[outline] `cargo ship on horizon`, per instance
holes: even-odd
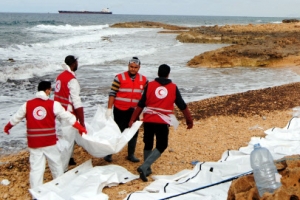
[[[58,12],[61,14],[112,14],[111,10],[110,12],[108,8],[104,9],[100,10],[102,11],[67,11],[59,10]]]

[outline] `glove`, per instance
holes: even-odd
[[[106,111],[105,116],[107,120],[112,116],[112,109],[110,108],[109,107]]]
[[[78,129],[80,135],[84,134],[82,133],[87,133],[86,129],[84,128],[86,127],[84,127],[79,123],[76,121],[73,125],[74,128]]]
[[[131,127],[132,125],[136,120],[137,118],[138,120],[138,118],[141,113],[143,109],[142,108],[138,106],[139,107],[136,107],[135,111],[133,113],[129,122],[128,127]]]
[[[82,126],[85,127],[84,116],[84,114],[83,107],[80,107],[74,110],[76,115],[76,117]]]
[[[9,121],[4,128],[4,132],[8,135],[9,135],[9,131],[13,126]]]
[[[187,128],[187,129],[191,129],[193,126],[193,120],[189,110],[187,106],[185,110],[182,110],[183,113],[186,120]]]

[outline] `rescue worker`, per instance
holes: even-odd
[[[138,73],[141,64],[140,60],[136,57],[132,57],[129,61],[128,66],[128,71],[121,73],[116,75],[113,81],[109,95],[108,104],[106,114],[107,119],[113,115],[114,119],[120,130],[122,133],[128,127],[129,121],[134,110],[136,106],[142,95],[144,88],[148,82],[146,77]],[[138,130],[133,137],[128,143],[128,154],[127,159],[132,162],[139,162],[140,160],[134,156],[138,134]],[[108,162],[112,162],[112,155],[108,155],[103,158]],[[113,106],[113,111],[111,110]]]
[[[55,87],[54,100],[60,102],[65,109],[66,110],[74,114],[77,119],[82,126],[85,127],[84,116],[84,111],[80,96],[80,86],[75,76],[75,72],[78,68],[78,62],[76,57],[72,55],[68,55],[65,59],[66,67],[64,64],[65,70],[57,76],[56,81]],[[69,148],[67,151],[67,157],[64,162],[65,169],[69,165],[76,165],[76,162],[74,161],[73,154],[75,138],[75,134],[69,134],[77,130],[67,127],[69,123],[62,121],[61,127],[62,125],[63,138],[67,140],[70,144]]]
[[[152,173],[151,169],[151,165],[158,159],[168,146],[168,140],[169,128],[170,124],[175,124],[174,121],[177,122],[176,118],[171,117],[173,113],[174,103],[176,104],[178,108],[182,111],[186,120],[187,129],[191,129],[193,126],[193,120],[191,116],[190,112],[177,87],[170,79],[168,79],[170,71],[170,67],[165,64],[159,66],[158,72],[158,76],[155,80],[150,82],[145,89],[142,97],[129,122],[129,128],[134,123],[144,108],[143,114],[144,130],[144,135],[143,140],[145,145],[144,148],[144,163],[136,169],[140,173],[140,178],[144,181],[148,181],[147,176]],[[156,147],[157,148],[153,149],[154,139],[154,135],[156,138]]]
[[[9,134],[9,130],[24,118],[26,118],[27,134],[27,139],[30,155],[29,161],[30,163],[30,187],[34,188],[43,184],[43,177],[47,158],[49,167],[51,171],[53,179],[57,178],[64,173],[61,158],[61,154],[56,144],[57,138],[55,127],[55,118],[66,120],[69,124],[73,124],[73,127],[79,130],[79,133],[86,132],[85,128],[80,125],[76,120],[75,116],[65,110],[60,103],[59,103],[48,98],[51,92],[51,82],[47,81],[41,81],[38,86],[38,91],[36,94],[36,98],[29,100],[21,106],[17,112],[12,116],[10,120],[4,128],[5,133]]]

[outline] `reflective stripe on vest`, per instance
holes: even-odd
[[[41,129],[27,129],[28,132],[32,132],[31,131],[33,132],[40,131],[51,131],[51,130],[55,131],[55,128],[43,128]]]
[[[139,101],[140,100],[126,98],[116,97],[115,99],[120,101],[129,102],[133,102],[138,103]]]
[[[175,84],[171,82],[171,83],[165,85],[161,85],[159,82],[155,81],[151,81],[148,85],[146,96],[146,101],[145,103],[147,107],[146,108],[143,117],[143,121],[146,122],[158,123],[167,124],[171,124],[171,120],[170,115],[173,115],[174,103],[176,99],[176,86]],[[162,93],[160,92],[163,91]]]
[[[55,97],[55,101],[58,101],[65,109],[66,110],[67,110],[67,106],[70,104],[69,99],[63,97],[56,94]],[[67,102],[69,103],[66,103]]]
[[[140,93],[144,90],[138,89],[133,89],[132,91],[132,88],[120,88],[119,91],[122,92],[129,92]]]
[[[166,113],[168,113],[169,111],[170,114],[174,112],[171,110],[164,109],[160,108],[150,107],[146,107],[152,110],[160,111]]]
[[[55,91],[54,96],[54,100],[59,102],[65,109],[66,110],[68,110],[68,105],[71,105],[74,111],[74,109],[72,103],[71,101],[70,103],[70,91],[68,87],[68,83],[73,79],[76,78],[72,73],[67,70],[66,70],[59,75],[58,76],[56,80]]]
[[[55,115],[53,110],[54,108],[54,101],[49,99],[45,100],[38,98],[36,98],[31,100],[27,101],[26,108],[26,116],[27,124],[26,122],[27,130],[27,141],[29,148],[37,148],[55,145],[57,140],[56,134],[55,123]]]
[[[122,80],[126,80],[126,78],[125,73],[123,73],[121,74]]]
[[[117,75],[119,79],[120,83],[120,87],[116,95],[114,103],[114,106],[121,110],[126,110],[130,108],[131,107],[136,107],[142,95],[143,90],[147,80],[146,77],[143,76],[137,73],[136,76],[135,80],[133,82],[129,75],[127,71],[122,73]]]
[[[27,137],[43,137],[56,135],[56,133],[51,133],[47,134],[28,134]]]
[[[58,95],[55,95],[56,98],[58,98],[62,99],[66,101],[69,101],[69,99]]]

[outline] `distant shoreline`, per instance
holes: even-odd
[[[165,32],[178,34],[176,39],[184,43],[201,43],[224,44],[229,44],[230,46],[224,47],[213,51],[205,52],[199,55],[197,55],[186,64],[191,67],[210,67],[210,68],[243,66],[246,67],[275,67],[296,66],[300,65],[300,49],[298,48],[300,44],[300,23],[298,22],[277,24],[262,24],[234,25],[216,26],[187,27],[165,24],[157,22],[143,21],[138,22],[128,22],[114,24],[110,27],[136,28],[141,28],[145,27],[150,28],[163,28],[170,31],[162,31]]]

